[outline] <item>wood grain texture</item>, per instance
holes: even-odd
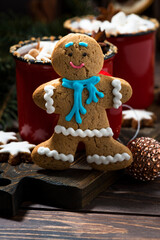
[[[26,213],[21,210],[17,216],[9,220],[0,219],[0,239],[10,240],[11,239],[24,239],[28,240],[39,239],[67,239],[74,240],[76,239],[81,240],[92,239],[96,240],[113,239],[131,239],[135,240],[142,239],[159,239],[160,233],[160,218],[154,217],[132,216],[120,215],[106,214],[82,213],[59,211],[35,211],[31,210]],[[25,218],[23,218],[25,214]]]
[[[107,213],[130,214],[140,215],[147,216],[156,216],[160,217],[160,177],[154,181],[148,182],[142,182],[135,180],[125,175],[123,177],[101,194],[87,206],[86,210],[92,209],[91,211]]]
[[[105,190],[109,186],[118,178],[120,172],[105,173],[93,170],[86,164],[85,155],[83,154],[77,154],[75,162],[70,169],[63,171],[51,171],[45,170],[40,168],[34,164],[21,163],[21,164],[15,167],[11,166],[7,163],[1,163],[0,168],[2,172],[0,175],[0,215],[15,215],[20,205],[24,201],[31,200],[48,205],[66,208],[75,209],[84,207],[87,204],[101,192]]]
[[[97,196],[94,200],[92,200],[90,204],[79,210],[79,212],[97,213],[112,214],[110,213],[119,214],[124,214],[142,216],[155,216],[160,217],[160,178],[157,178],[156,180],[148,182],[141,182],[133,179],[125,174],[120,178],[113,184],[103,192]],[[33,209],[38,211],[40,210],[53,211],[57,208],[37,204],[32,202],[26,202],[21,206],[25,209]]]

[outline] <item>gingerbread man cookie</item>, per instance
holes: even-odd
[[[32,158],[35,163],[41,167],[48,169],[62,170],[68,168],[74,160],[74,156],[79,142],[84,142],[86,150],[87,162],[94,168],[103,171],[121,169],[130,165],[132,161],[132,155],[129,149],[125,146],[113,139],[113,132],[109,125],[108,119],[105,110],[113,107],[118,108],[132,96],[132,89],[128,83],[122,79],[98,74],[103,67],[104,59],[103,53],[98,43],[91,37],[81,34],[69,34],[61,39],[57,44],[52,54],[51,60],[54,70],[62,77],[44,84],[37,88],[33,94],[33,98],[35,103],[49,114],[55,113],[59,113],[59,120],[52,137],[48,140],[35,147],[32,153]]]

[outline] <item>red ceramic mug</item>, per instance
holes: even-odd
[[[127,103],[134,108],[141,109],[146,108],[152,104],[154,93],[154,83],[155,49],[155,34],[159,24],[157,20],[151,18],[146,18],[151,22],[155,25],[153,26],[148,26],[150,30],[133,33],[119,34],[112,37],[111,28],[108,34],[107,32],[106,38],[109,42],[113,43],[118,49],[118,53],[115,58],[114,63],[113,74],[115,77],[119,77],[129,82],[133,90],[133,94],[131,98]],[[91,21],[96,19],[96,17],[88,15],[88,16],[77,17],[68,19],[64,22],[64,27],[68,29],[72,32],[79,32],[83,33],[90,34],[90,30],[85,29],[84,25],[82,29],[80,25],[72,25],[72,23],[77,21],[77,23],[84,19]],[[136,17],[131,15],[130,16],[133,20]],[[119,21],[124,20],[124,15],[123,17]],[[119,24],[117,19],[117,24]],[[137,21],[137,25],[139,21]],[[129,26],[132,27],[132,25]]]
[[[114,62],[113,75],[124,79],[131,84],[133,90],[133,94],[131,99],[126,103],[134,108],[141,109],[146,108],[151,105],[153,100],[154,94],[154,78],[155,56],[155,31],[148,31],[148,32],[112,37],[108,38],[107,40],[114,44],[118,47],[118,53],[115,58]]]
[[[17,91],[18,109],[19,131],[22,139],[37,144],[48,139],[52,135],[54,128],[57,123],[59,116],[56,114],[48,114],[33,103],[32,96],[35,89],[42,84],[58,77],[59,77],[52,67],[51,63],[36,62],[32,60],[25,60],[23,56],[19,54],[28,48],[26,46],[36,42],[36,40],[32,41],[22,42],[19,44],[15,45],[10,48],[10,51],[14,57],[16,62],[16,73]],[[113,109],[107,110],[109,121],[112,129],[114,133],[114,138],[118,137],[120,132],[122,115],[122,109],[121,107],[118,109]],[[116,52],[112,52],[108,55],[105,55],[104,62],[103,71],[102,73],[107,75],[106,71],[107,72],[112,75],[113,69],[113,60]],[[52,40],[50,39],[44,39],[47,40]]]

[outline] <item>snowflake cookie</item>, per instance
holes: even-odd
[[[138,121],[140,121],[140,126],[143,127],[153,127],[153,125],[156,120],[157,119],[155,114],[152,112],[144,110],[124,110],[122,113],[122,126],[125,127],[131,127],[136,129],[137,127]]]
[[[18,141],[17,136],[16,138],[16,133],[14,132],[8,132],[0,131],[0,145],[9,143],[10,142],[14,141]]]
[[[34,144],[30,144],[29,142],[25,141],[21,142],[12,142],[7,144],[1,145],[0,146],[0,161],[2,162],[7,161],[12,165],[16,165],[20,163],[21,162],[32,162],[31,157],[31,152],[35,146]]]

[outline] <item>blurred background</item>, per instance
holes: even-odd
[[[15,68],[14,61],[9,53],[10,46],[15,44],[22,40],[28,39],[32,37],[38,37],[54,35],[55,36],[64,35],[68,33],[63,27],[63,23],[67,18],[89,14],[99,15],[99,7],[103,7],[106,8],[111,1],[113,5],[119,4],[120,11],[127,10],[130,14],[134,11],[138,14],[156,18],[160,20],[160,0],[127,0],[129,1],[121,0],[118,1],[114,0],[110,1],[108,0],[22,0],[7,0],[1,1],[0,10],[0,129],[9,130],[14,123],[17,129],[17,107],[15,81]],[[158,30],[157,37],[156,59],[160,59],[160,33]]]

